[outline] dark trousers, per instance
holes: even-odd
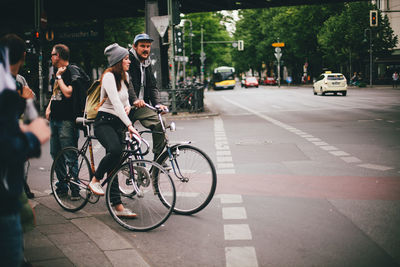
[[[106,173],[110,173],[118,164],[123,151],[122,134],[123,130],[125,127],[119,118],[111,114],[103,112],[99,112],[96,118],[94,126],[94,133],[98,140],[105,149],[106,150],[106,154],[100,162],[96,171],[94,175],[98,180],[102,180],[105,174]],[[111,198],[111,202],[115,205],[120,204],[121,202],[119,194],[112,194]],[[111,190],[113,192],[119,192],[118,186],[118,179],[115,179]]]

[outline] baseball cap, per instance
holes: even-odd
[[[149,35],[145,33],[141,33],[141,34],[136,35],[134,39],[134,45],[136,45],[138,41],[147,41],[152,42],[154,41]]]

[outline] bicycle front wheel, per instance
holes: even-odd
[[[134,161],[123,164],[113,175],[108,182],[106,193],[106,197],[107,207],[111,215],[115,221],[125,228],[132,231],[146,231],[154,229],[163,224],[169,217],[174,207],[176,195],[173,181],[167,172],[157,163],[145,160],[134,160]],[[114,207],[116,204],[123,204],[124,208],[136,213],[136,217],[129,217],[117,212]],[[160,174],[155,178],[151,174],[154,169]],[[164,202],[173,203],[170,205],[165,205]]]
[[[50,181],[52,192],[58,204],[65,210],[73,212],[79,210],[85,206],[88,201],[90,192],[87,186],[89,184],[91,177],[91,171],[88,158],[75,147],[66,147],[59,152],[54,160],[51,168]]]
[[[172,159],[169,156],[168,151],[163,152],[163,153],[157,161],[161,165],[169,169],[169,173],[174,181],[177,196],[174,211],[179,214],[188,215],[196,213],[202,210],[208,205],[215,193],[217,182],[217,176],[215,168],[211,160],[205,152],[191,145],[178,145],[171,148]]]

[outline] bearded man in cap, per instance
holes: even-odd
[[[152,71],[150,56],[151,46],[153,40],[147,33],[142,33],[135,36],[132,47],[129,51],[131,64],[129,68],[130,83],[129,92],[129,100],[131,105],[135,107],[131,112],[129,116],[133,124],[137,119],[144,127],[153,131],[162,132],[162,127],[157,115],[156,112],[146,107],[145,102],[154,106],[158,106],[165,111],[168,108],[160,103],[159,92],[157,87],[156,80]],[[158,157],[162,151],[165,145],[164,135],[162,134],[153,133],[153,146],[154,160]]]

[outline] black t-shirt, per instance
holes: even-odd
[[[73,113],[73,104],[72,97],[66,98],[62,93],[60,89],[58,84],[58,80],[56,80],[54,85],[53,94],[51,98],[52,101],[50,109],[51,109],[50,116],[50,120],[75,120],[75,117]],[[71,73],[68,67],[62,75],[63,82],[68,86],[72,84]]]

